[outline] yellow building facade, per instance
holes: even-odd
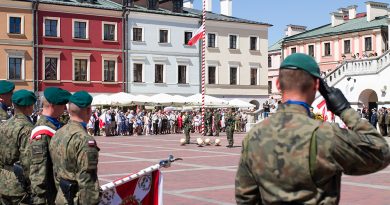
[[[33,20],[32,3],[27,1],[1,0],[0,5],[0,80],[8,80],[14,82],[16,86],[16,90],[23,89],[33,90],[34,69],[34,65],[33,57],[34,59],[33,46]]]

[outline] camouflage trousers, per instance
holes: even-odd
[[[226,129],[227,138],[229,145],[233,145],[234,143],[233,136],[234,130],[234,126],[227,126]]]
[[[215,123],[214,125],[215,131],[215,136],[219,136],[220,128],[220,127],[219,123]]]
[[[0,204],[3,205],[28,205],[30,204],[27,199],[27,194],[26,196],[20,197],[13,196],[13,197],[0,196]]]
[[[184,127],[184,130],[186,141],[185,141],[188,145],[190,142],[190,128],[188,127]]]
[[[0,169],[0,204],[3,205],[20,205],[29,204],[28,194],[24,192],[24,191],[20,185],[14,173],[11,171],[4,169]]]

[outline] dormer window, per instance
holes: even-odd
[[[173,12],[181,13],[182,12],[183,4],[183,0],[173,0]]]
[[[157,8],[157,0],[148,0],[148,9],[152,10],[156,10]]]

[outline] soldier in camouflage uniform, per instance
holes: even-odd
[[[384,168],[389,164],[390,160],[389,148],[385,140],[369,122],[361,119],[356,111],[350,107],[349,103],[339,89],[329,87],[321,80],[319,67],[313,58],[304,54],[292,54],[285,59],[281,65],[277,86],[282,93],[283,101],[276,113],[253,128],[244,139],[241,156],[235,182],[235,194],[237,204],[315,204],[332,205],[339,204],[341,180],[342,173],[353,175],[369,174]],[[340,117],[349,129],[342,129],[337,124],[319,121],[310,118],[310,104],[314,101],[316,92],[319,88],[326,101],[328,109]]]
[[[212,114],[210,110],[211,109],[207,109],[207,110],[205,114],[205,135],[208,136],[212,136]]]
[[[60,120],[61,126],[63,126],[68,123],[70,116],[69,118],[69,113],[66,111],[64,111],[60,117],[59,122]]]
[[[61,127],[61,123],[57,120],[63,112],[66,107],[66,105],[71,94],[67,91],[60,88],[52,87],[44,89],[44,95],[42,99],[43,108],[41,117],[37,122],[32,132],[30,140],[31,163],[30,168],[30,176],[32,195],[32,200],[33,204],[54,204],[55,199],[57,192],[54,181],[53,167],[49,152],[49,146],[51,139],[57,130]]]
[[[186,144],[190,144],[190,133],[192,126],[192,116],[189,112],[185,112],[185,114],[183,122],[184,128],[184,132],[186,140],[185,142]]]
[[[13,82],[9,82],[4,80],[1,80],[0,83],[0,123],[3,122],[4,122],[10,118],[11,116],[7,113],[8,107],[12,105],[11,99],[15,86]]]
[[[229,144],[225,147],[231,148],[233,147],[234,141],[233,137],[235,126],[235,121],[232,109],[225,115],[225,122],[226,126],[225,131],[226,131],[227,139]]]
[[[0,202],[4,205],[30,204],[30,190],[28,177],[29,171],[29,160],[28,143],[33,125],[29,116],[33,111],[33,106],[36,101],[36,98],[33,92],[25,90],[19,90],[14,93],[12,97],[12,102],[15,108],[15,115],[10,119],[1,125],[0,130],[0,187]],[[17,161],[22,167],[22,172],[19,176],[22,181],[19,181],[14,171],[14,165]]]
[[[215,132],[215,136],[219,136],[220,128],[221,114],[219,109],[216,109],[214,113],[214,124]]]
[[[73,200],[75,204],[93,205],[98,204],[100,200],[99,183],[97,174],[98,154],[99,149],[94,138],[87,133],[86,126],[92,113],[91,107],[92,97],[86,91],[80,91],[73,94],[69,99],[69,107],[70,121],[56,132],[49,145],[50,156],[52,160],[56,186],[58,191],[55,203],[58,204],[68,204],[69,202],[65,199],[63,191],[60,188],[60,182],[66,181],[69,183],[75,183],[74,187],[78,187],[74,193],[75,197]]]

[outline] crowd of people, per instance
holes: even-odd
[[[94,108],[91,116],[87,125],[88,131],[91,135],[98,136],[118,136],[147,135],[174,134],[179,133],[183,133],[184,125],[184,111],[168,110],[160,109],[148,110],[140,108],[130,109],[125,110],[117,108],[101,109]],[[226,127],[224,118],[227,111],[227,109],[207,109],[205,113],[205,118],[203,122],[201,110],[193,110],[189,111],[189,115],[191,115],[191,133],[202,133],[202,123],[209,124],[211,125],[211,133],[216,133],[216,130],[224,132]],[[233,113],[235,119],[234,132],[246,132],[245,126],[247,122],[247,113],[239,109]],[[216,119],[216,115],[221,116]]]

